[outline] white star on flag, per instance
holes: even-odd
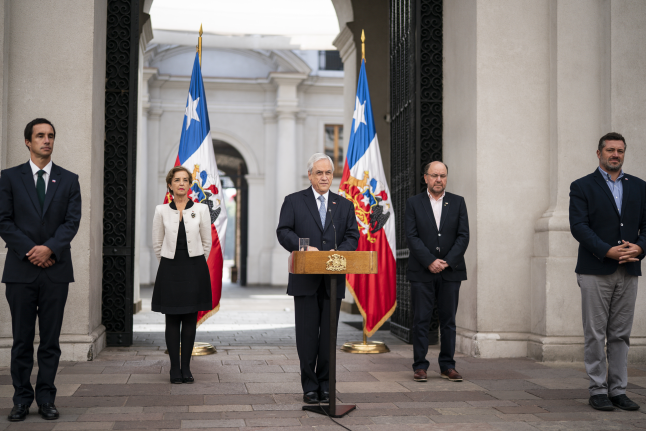
[[[356,132],[360,124],[361,123],[368,125],[365,120],[365,112],[366,102],[361,104],[358,97],[356,97],[355,110],[353,115],[354,125],[354,131]]]
[[[197,106],[199,102],[200,98],[199,97],[195,100],[193,100],[191,95],[189,92],[189,98],[187,106],[185,112],[185,116],[187,117],[186,126],[186,130],[188,130],[192,120],[200,121],[199,117],[197,113]]]

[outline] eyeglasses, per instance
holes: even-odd
[[[426,174],[426,173],[423,175],[427,175],[429,176],[434,180],[436,180],[438,177],[442,179],[444,179],[448,176],[445,174],[441,175],[435,174]]]

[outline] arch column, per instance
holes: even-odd
[[[295,192],[300,188],[297,177],[298,167],[296,140],[296,115],[299,110],[298,105],[298,85],[307,78],[307,74],[295,73],[270,73],[270,80],[277,88],[276,108],[277,120],[276,165],[281,167],[273,169],[275,183],[276,201],[274,231],[277,224],[281,206],[285,196]],[[271,285],[286,285],[288,281],[288,275],[286,265],[288,254],[275,239],[271,262]]]

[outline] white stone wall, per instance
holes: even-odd
[[[468,354],[486,357],[533,357],[544,360],[583,360],[580,295],[574,272],[578,245],[569,232],[568,211],[570,182],[593,171],[599,165],[595,153],[599,137],[612,130],[624,134],[628,141],[625,171],[645,179],[646,151],[640,143],[646,135],[644,72],[646,52],[643,42],[646,32],[646,2],[533,0],[503,1],[461,0],[444,3],[444,157],[450,168],[448,190],[465,196],[469,211],[471,238],[467,259],[469,280],[463,283],[458,318],[458,349]],[[643,312],[646,300],[640,291],[631,341],[631,360],[645,360],[646,319]]]
[[[105,344],[105,329],[101,323],[103,179],[104,96],[107,4],[105,0],[72,0],[63,4],[34,0],[0,1],[3,24],[1,49],[2,71],[1,113],[2,117],[1,166],[6,169],[27,162],[29,156],[24,144],[23,131],[26,124],[36,117],[46,117],[55,124],[57,133],[53,161],[63,167],[79,174],[82,194],[82,218],[79,231],[71,245],[75,280],[70,286],[61,335],[62,361],[82,361],[91,359]],[[8,366],[12,341],[10,313],[5,299],[0,304],[0,366]],[[0,268],[4,267],[6,249],[0,246]],[[0,285],[0,297],[4,298],[5,285]]]
[[[286,253],[277,242],[275,234],[280,206],[285,195],[303,188],[303,177],[306,173],[306,161],[312,153],[324,150],[324,124],[343,124],[343,72],[321,73],[314,68],[318,54],[309,52],[239,50],[210,48],[203,50],[202,69],[210,119],[212,138],[226,142],[238,150],[244,158],[248,169],[249,199],[247,283],[287,285]],[[137,196],[141,203],[140,230],[140,284],[154,283],[158,264],[151,247],[150,223],[156,206],[163,201],[166,173],[175,163],[195,52],[193,46],[168,48],[151,46],[146,55],[146,67],[143,74],[148,87],[140,94],[147,126],[146,137],[139,145],[148,160],[146,180],[139,183]]]

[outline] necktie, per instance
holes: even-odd
[[[40,170],[36,173],[38,174],[38,178],[36,184],[37,194],[40,202],[41,208],[42,209],[44,204],[45,196],[46,193],[45,188],[45,182],[43,178],[43,176],[46,172],[44,170]]]
[[[325,227],[326,213],[327,207],[326,209],[325,199],[323,196],[319,196],[318,200],[321,202],[319,209],[319,213],[321,220],[322,226]]]

